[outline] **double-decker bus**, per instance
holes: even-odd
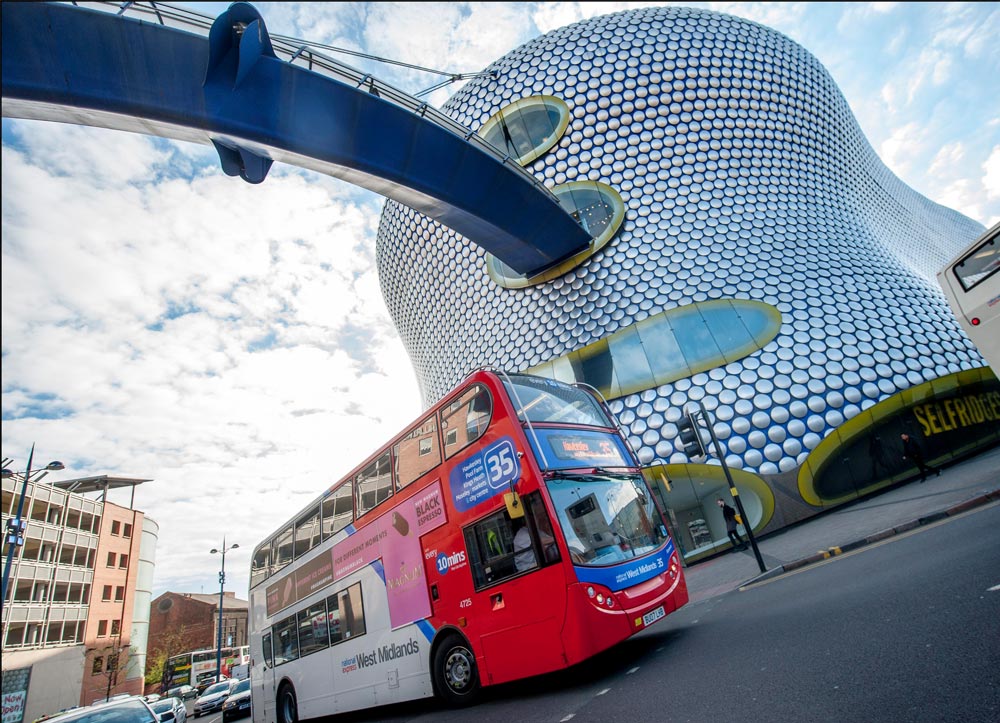
[[[686,603],[688,596],[677,551],[635,456],[602,401],[587,389],[537,377],[479,369],[393,440],[374,453],[256,547],[251,561],[250,630],[253,723],[285,723],[436,695],[453,707],[473,703],[481,688],[574,665],[650,626]]]
[[[163,691],[182,685],[189,685],[196,687],[206,678],[215,676],[218,652],[217,648],[213,648],[187,652],[169,657],[164,664],[161,687]],[[221,652],[222,660],[222,674],[228,676],[233,666],[249,664],[250,659],[249,646],[240,646],[236,647],[223,647]]]
[[[995,373],[1000,377],[1000,272],[1000,222],[988,230],[937,274],[938,281],[960,325]]]

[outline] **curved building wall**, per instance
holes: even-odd
[[[148,650],[148,642],[156,547],[158,540],[159,524],[147,516],[144,516],[139,553],[130,642],[135,652],[129,659],[125,678],[129,680],[139,677],[144,677]]]
[[[694,481],[715,477],[710,465],[690,465],[677,439],[677,422],[688,404],[701,402],[713,417],[729,465],[762,481],[753,521],[756,530],[785,525],[819,509],[798,493],[798,474],[819,444],[846,422],[908,389],[985,364],[957,324],[934,279],[935,272],[984,230],[981,225],[914,192],[888,170],[868,143],[835,83],[816,58],[789,38],[751,21],[707,10],[665,7],[632,10],[576,23],[526,43],[487,68],[496,75],[468,82],[444,107],[446,113],[476,131],[506,107],[530,96],[556,97],[568,104],[571,118],[558,142],[525,166],[549,187],[585,180],[602,182],[622,196],[625,221],[608,244],[559,277],[510,289],[492,279],[481,247],[394,201],[385,204],[376,249],[383,295],[415,368],[425,402],[436,400],[473,368],[484,364],[586,381],[604,392],[642,460],[674,483],[664,485],[675,528],[700,530],[679,538],[686,551],[710,552],[720,545],[714,506]],[[671,310],[718,300],[752,301],[770,307],[781,326],[759,346],[727,318],[718,322],[736,336],[695,327],[665,331]],[[685,363],[692,372],[679,376],[664,355]],[[672,367],[674,376],[658,376],[657,367]],[[855,495],[871,486],[858,479]]]

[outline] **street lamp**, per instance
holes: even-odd
[[[0,598],[6,606],[6,595],[15,548],[24,545],[24,533],[27,522],[21,519],[29,481],[40,478],[50,471],[57,471],[65,469],[63,463],[56,461],[50,462],[43,468],[33,471],[32,467],[34,447],[33,443],[29,456],[26,472],[22,474],[16,473],[5,467],[2,470],[2,479],[12,479],[22,478],[22,486],[15,518],[9,518],[7,522],[6,539],[8,550],[2,578],[2,589],[0,589]]]
[[[217,662],[216,683],[220,679],[222,674],[221,665],[222,639],[223,614],[224,596],[225,570],[225,556],[227,551],[240,547],[235,543],[227,547],[225,537],[221,549],[212,549],[210,554],[221,553],[222,558],[221,567],[219,575],[220,588],[218,629],[217,644]]]

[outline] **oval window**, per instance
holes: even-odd
[[[570,115],[568,106],[561,99],[551,96],[540,95],[523,98],[503,108],[488,119],[479,131],[479,135],[496,148],[506,153],[523,166],[538,158],[554,146],[562,136],[568,126]]]
[[[587,248],[559,264],[531,277],[525,277],[489,253],[486,257],[487,269],[492,279],[501,286],[512,289],[521,288],[545,282],[566,273],[589,258],[606,245],[622,225],[625,214],[625,205],[619,194],[608,185],[594,181],[574,181],[551,189],[561,206],[576,219],[592,239]]]
[[[782,322],[781,311],[765,302],[736,299],[720,299],[694,303],[661,312],[624,328],[570,353],[524,370],[526,373],[572,383],[582,382],[599,390],[606,399],[615,399],[662,385],[742,359],[767,345],[779,333]]]

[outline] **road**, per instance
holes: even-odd
[[[204,715],[196,719],[193,714],[193,710],[195,699],[185,701],[185,705],[187,713],[187,719],[186,723],[193,723],[196,721],[199,723],[222,723],[222,714],[221,710],[216,712]],[[239,719],[234,719],[229,723],[251,723],[251,717]]]
[[[993,504],[763,583],[691,604],[647,631],[588,662],[559,673],[488,689],[481,704],[468,710],[445,710],[435,701],[420,701],[338,717],[338,721],[467,721],[474,718],[479,723],[662,721],[726,723],[835,721],[845,723],[1000,720],[1000,505]]]

